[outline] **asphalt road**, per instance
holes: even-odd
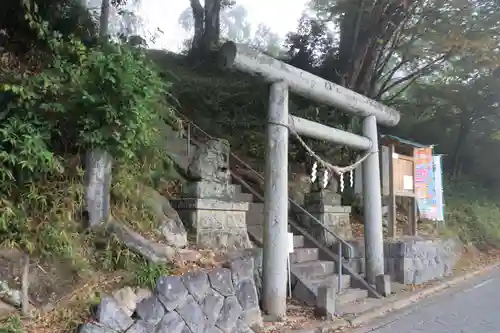
[[[394,312],[385,317],[366,326],[353,331],[353,333],[434,333],[500,333],[500,268],[494,270],[487,274],[462,283],[438,295],[432,296],[404,310]]]

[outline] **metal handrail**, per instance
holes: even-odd
[[[348,243],[328,228],[316,218],[289,197],[288,199],[290,203],[311,218],[315,222],[339,241],[337,257],[338,261],[337,265],[338,283],[337,293],[341,294],[342,288],[343,261],[342,250],[342,245],[346,246],[349,250],[348,263],[352,257],[352,254],[354,250],[352,245]],[[286,223],[291,225],[322,250],[325,254],[335,259],[335,254],[317,240],[303,228],[293,221],[290,220]],[[183,114],[176,110],[176,113],[187,122],[188,126],[187,133],[187,137],[188,153],[190,150],[189,146],[192,142],[197,147],[199,143],[191,137],[192,135],[190,126],[192,126],[210,139],[214,138],[198,126],[191,120]],[[347,266],[346,269],[350,275],[357,278],[367,289],[373,297],[382,298],[382,296],[369,284],[355,272],[354,272]],[[258,172],[232,152],[230,152],[230,156],[249,170],[263,181],[264,177]],[[263,195],[258,192],[245,182],[241,183],[245,187],[250,187],[249,190],[260,200],[264,199]],[[233,177],[235,173],[231,171]]]
[[[351,257],[353,249],[353,246],[344,240],[334,232],[328,228],[316,218],[306,210],[294,201],[289,196],[288,201],[295,207],[293,208],[298,208],[301,212],[306,214],[325,230],[333,236],[340,242],[344,245],[349,248],[350,252],[349,253],[349,257]],[[245,162],[239,158],[236,154],[230,152],[230,155],[241,164],[255,175],[259,177],[264,182],[264,177],[258,172]],[[186,121],[187,121],[189,126],[192,126],[203,134],[207,136],[208,138],[213,139],[211,135],[207,133],[201,128],[183,114],[176,112]],[[188,141],[191,142],[190,134],[191,130],[188,130]]]

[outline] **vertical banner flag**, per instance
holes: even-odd
[[[433,168],[435,189],[436,201],[436,213],[435,220],[440,221],[444,221],[444,203],[443,190],[442,167],[442,155],[434,155],[433,158]]]
[[[434,171],[434,167],[432,151],[433,151],[432,147],[425,148],[421,148],[415,149],[415,193],[418,206],[420,213],[420,217],[425,219],[436,220],[437,216],[437,203]]]

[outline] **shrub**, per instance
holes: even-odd
[[[118,164],[143,165],[146,159],[152,164],[163,165],[156,160],[166,158],[164,137],[159,129],[162,122],[172,124],[177,120],[166,100],[169,87],[146,58],[143,49],[119,43],[109,42],[89,47],[77,36],[65,36],[51,29],[48,24],[37,17],[35,7],[32,12],[26,11],[26,19],[40,40],[48,45],[49,53],[43,53],[42,66],[30,71],[11,71],[2,77],[0,93],[9,99],[5,110],[0,110],[0,196],[0,243],[10,242],[32,251],[39,244],[41,251],[54,252],[56,246],[62,254],[69,256],[75,249],[74,240],[77,229],[71,223],[82,199],[80,155],[90,149],[102,149],[112,153]],[[32,243],[43,236],[51,241]],[[65,234],[55,226],[65,224]]]

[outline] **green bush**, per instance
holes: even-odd
[[[160,138],[157,123],[173,120],[173,116],[165,101],[167,86],[144,56],[142,50],[115,43],[104,43],[90,48],[85,46],[82,41],[76,38],[65,38],[56,32],[50,31],[45,24],[31,20],[33,27],[37,29],[39,36],[48,42],[53,53],[52,61],[39,73],[15,73],[9,83],[2,84],[1,91],[12,93],[17,97],[9,104],[7,111],[9,115],[1,124],[0,148],[2,147],[0,176],[3,180],[12,178],[14,170],[26,170],[32,173],[44,173],[61,170],[61,158],[64,154],[84,151],[93,148],[101,148],[109,151],[117,158],[135,158],[149,150],[158,147],[157,142]]]
[[[146,58],[143,49],[119,43],[107,42],[88,47],[80,38],[73,36],[63,36],[37,17],[35,8],[32,12],[26,11],[26,19],[40,40],[47,45],[50,52],[44,52],[37,70],[14,70],[0,77],[0,95],[10,98],[5,110],[0,110],[0,235],[0,245],[7,243],[11,246],[20,246],[28,250],[55,253],[68,257],[77,251],[78,223],[73,223],[82,201],[82,164],[80,156],[90,149],[102,149],[111,153],[116,160],[114,165],[142,165],[146,162],[155,165],[164,165],[156,160],[166,158],[164,137],[159,129],[161,123],[172,123],[176,121],[171,107],[166,103],[169,87]]]

